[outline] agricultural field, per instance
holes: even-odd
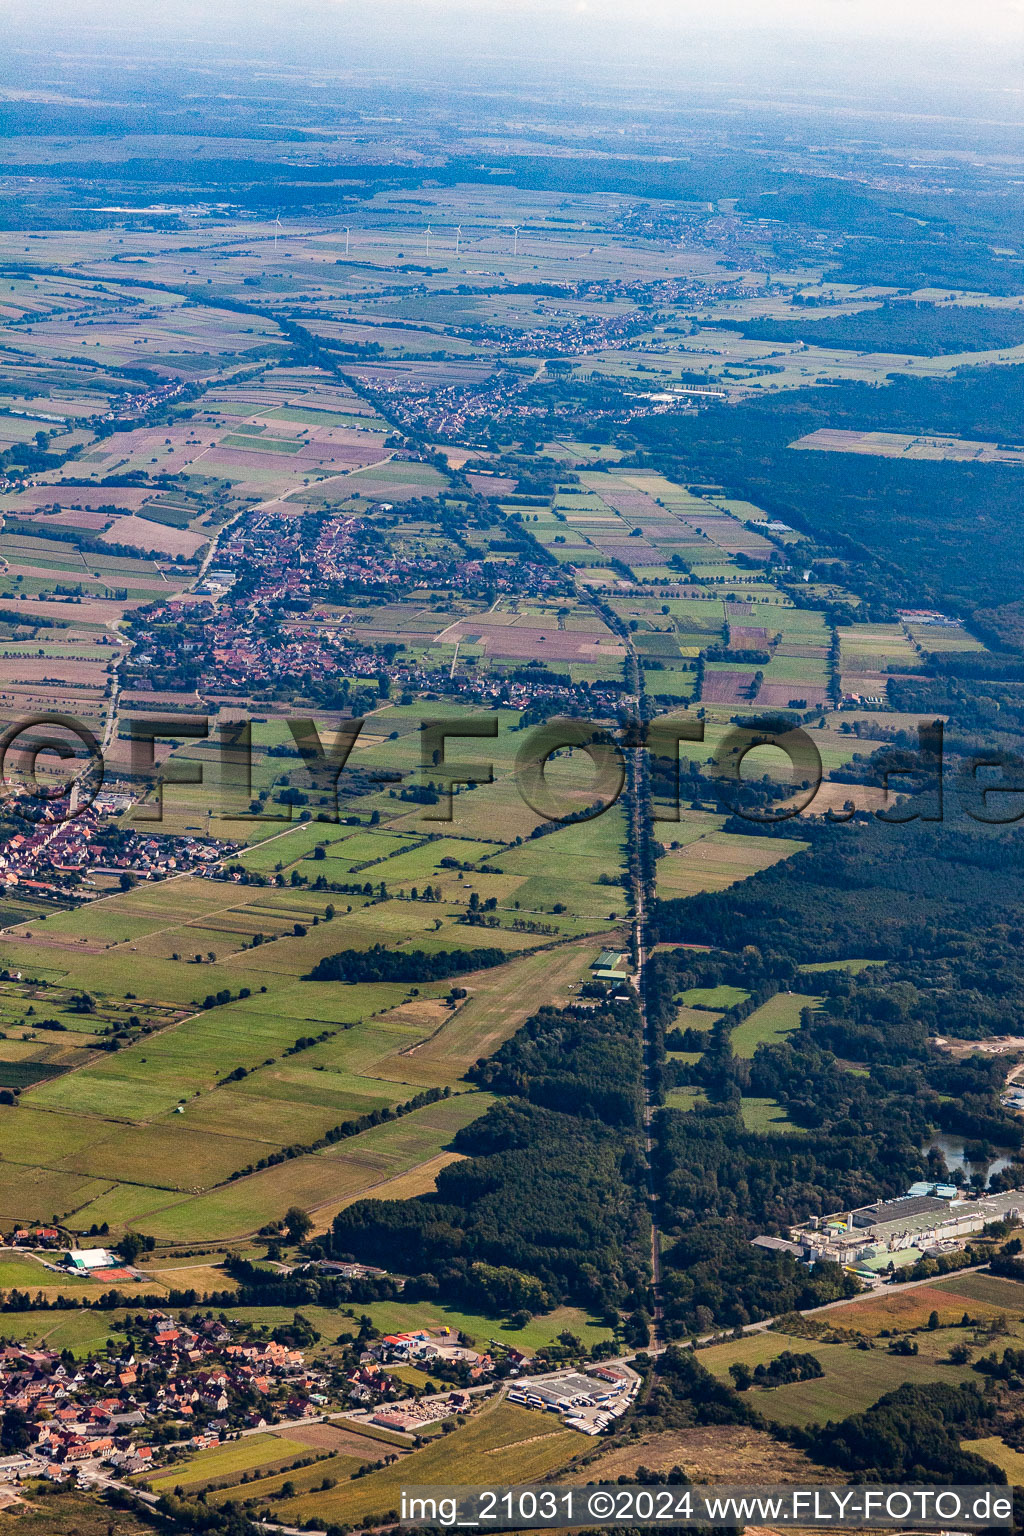
[[[951,1365],[945,1358],[951,1345],[968,1336],[972,1330],[942,1330],[926,1348],[926,1335],[915,1335],[921,1353],[912,1357],[890,1355],[883,1343],[867,1352],[848,1344],[830,1344],[773,1331],[751,1335],[731,1346],[713,1346],[701,1352],[701,1362],[715,1375],[728,1381],[728,1367],[735,1363],[753,1367],[770,1362],[786,1350],[812,1353],[825,1370],[822,1377],[772,1388],[751,1387],[747,1400],[769,1419],[784,1424],[822,1423],[862,1411],[904,1382],[926,1383],[940,1381],[956,1384],[977,1378],[968,1366]]]
[[[999,1436],[961,1441],[962,1448],[982,1457],[1006,1473],[1007,1482],[1016,1487],[1024,1486],[1024,1455],[1006,1444]]]
[[[684,724],[679,820],[660,820],[648,906],[765,887],[812,851],[821,827],[766,838],[739,830],[722,784],[761,779],[768,797],[799,791],[784,755],[767,744],[744,754],[736,731],[801,725],[819,755],[825,780],[806,817],[881,805],[883,793],[844,782],[843,771],[915,723],[918,684],[980,674],[991,654],[969,603],[893,592],[846,547],[743,478],[745,454],[676,450],[688,433],[828,383],[805,421],[780,435],[787,463],[868,468],[1014,473],[1021,450],[952,431],[859,432],[817,425],[851,382],[873,398],[1020,364],[1014,314],[951,316],[942,295],[920,296],[931,332],[1006,333],[1006,346],[907,353],[882,344],[893,285],[826,274],[839,247],[776,250],[778,220],[755,218],[731,190],[696,201],[605,191],[472,179],[497,153],[494,134],[475,136],[458,176],[422,179],[423,148],[395,116],[258,146],[262,126],[197,158],[213,178],[258,152],[296,192],[297,214],[262,206],[259,188],[172,202],[159,218],[95,209],[83,227],[0,231],[0,331],[10,392],[0,399],[0,725],[37,710],[76,717],[104,744],[109,798],[81,848],[38,871],[16,848],[0,918],[0,1219],[141,1232],[158,1244],[144,1264],[150,1292],[232,1290],[219,1260],[298,1204],[319,1240],[353,1202],[427,1197],[461,1154],[454,1139],[494,1103],[469,1074],[541,1008],[595,1000],[598,952],[628,952],[638,906],[627,808],[579,750],[557,752],[523,795],[531,729],[553,716],[593,720],[613,738],[646,713]],[[555,1422],[492,1403],[439,1445],[415,1453],[416,1475],[515,1480],[554,1470],[582,1444]],[[823,1380],[775,1390],[763,1411],[795,1425],[869,1403],[894,1380],[970,1380],[933,1350],[907,1360],[831,1342]],[[517,1326],[437,1301],[359,1303],[380,1329],[438,1323],[536,1350],[570,1328],[588,1345],[609,1340],[608,1323],[568,1303]],[[348,1482],[348,1451],[338,1451],[339,1486],[322,1495],[309,1468],[281,1516],[354,1522],[395,1506],[398,1468]],[[262,1473],[254,1496],[279,1492],[293,1443],[268,1434],[199,1457],[168,1475],[195,1488]],[[761,1046],[783,1045],[817,1001],[812,961],[799,993],[779,993],[731,1031],[739,1074]],[[474,947],[496,962],[436,979],[326,980],[332,955],[380,953],[433,977],[438,956]],[[351,165],[352,142],[402,172],[336,204],[306,201],[300,183]],[[750,991],[713,983],[673,986],[674,1025],[704,1034]],[[865,1301],[857,1325],[930,1301],[946,1324],[996,1303],[937,1286]],[[294,720],[314,720],[324,747],[354,718],[365,725],[335,778],[295,741]],[[253,764],[232,808],[218,735],[243,719],[251,722]],[[781,1100],[745,1092],[737,1109],[747,1131],[799,1142]],[[133,721],[171,718],[155,752],[163,803],[130,747]],[[425,746],[420,721],[484,717],[498,735]],[[82,1353],[103,1343],[90,1317],[51,1315],[47,1341]],[[93,1295],[88,1281],[43,1285],[36,1260],[9,1257],[0,1286]],[[95,151],[114,167],[156,151],[111,132]],[[717,1366],[780,1344],[768,1333],[705,1353]],[[52,137],[24,135],[18,153],[65,163]],[[689,1084],[668,1090],[669,1107],[695,1111],[705,1091]],[[181,843],[157,877],[139,851]],[[764,323],[801,327],[801,339],[765,338]],[[712,1445],[693,1442],[694,1467],[713,1465]],[[326,1340],[341,1325],[312,1311]]]
[[[728,1381],[730,1365],[740,1363],[752,1368],[769,1362],[786,1350],[813,1354],[823,1367],[824,1376],[771,1388],[752,1386],[745,1398],[769,1419],[784,1424],[825,1423],[863,1410],[902,1383],[963,1382],[980,1380],[969,1364],[953,1364],[948,1355],[961,1342],[969,1347],[971,1358],[1007,1346],[1018,1347],[1024,1332],[1024,1286],[982,1273],[950,1277],[924,1285],[892,1290],[816,1311],[806,1333],[786,1334],[785,1324],[700,1350],[701,1362],[717,1377]],[[917,1354],[892,1354],[889,1347],[893,1339],[905,1337],[917,1345]],[[841,1340],[828,1341],[814,1335],[818,1327],[841,1331]],[[938,1328],[928,1327],[932,1312],[938,1314]],[[868,1340],[870,1347],[862,1349],[857,1340]]]
[[[80,1536],[147,1536],[151,1528],[146,1522],[125,1511],[117,1511],[87,1495],[41,1486],[33,1489],[15,1508],[12,1518],[17,1520],[19,1530],[30,1536],[48,1536],[55,1530],[77,1531]]]
[[[397,1507],[402,1486],[445,1482],[453,1478],[470,1483],[489,1480],[514,1483],[534,1481],[564,1464],[588,1444],[585,1437],[572,1430],[561,1428],[558,1421],[502,1401],[489,1403],[452,1434],[398,1459],[396,1464],[314,1496],[303,1495],[274,1506],[283,1517],[299,1521],[315,1512],[317,1518],[349,1522],[384,1514]]]
[[[628,1444],[607,1449],[584,1469],[571,1471],[566,1481],[614,1482],[621,1476],[633,1481],[640,1465],[665,1474],[680,1466],[692,1481],[723,1485],[742,1477],[764,1484],[802,1483],[812,1485],[830,1482],[833,1474],[817,1465],[802,1452],[784,1444],[762,1430],[722,1425],[643,1434]]]
[[[704,891],[723,890],[759,871],[802,851],[807,845],[795,839],[773,840],[709,830],[678,849],[672,849],[657,864],[657,886],[659,895],[665,898],[676,898]]]
[[[484,1111],[487,1096],[465,1092],[464,1073],[477,1058],[496,1048],[535,1008],[538,995],[569,998],[585,977],[599,945],[495,928],[469,940],[453,918],[465,911],[477,882],[471,871],[486,844],[443,837],[434,842],[374,832],[353,836],[372,860],[379,836],[387,874],[412,858],[408,879],[445,871],[441,859],[470,865],[452,899],[428,905],[403,897],[354,903],[331,915],[323,895],[291,888],[235,886],[236,906],[225,905],[223,887],[189,877],[135,889],[7,936],[3,963],[23,967],[25,980],[2,985],[10,1024],[0,1055],[0,1075],[20,1090],[17,1107],[0,1105],[5,1145],[0,1204],[5,1216],[141,1227],[166,1242],[240,1236],[299,1201],[326,1227],[338,1209],[371,1189],[385,1199],[430,1191],[456,1128]],[[441,948],[505,939],[509,963],[463,978],[464,998],[451,1005],[446,984],[338,983],[304,979],[323,956],[384,941],[394,946]],[[336,1126],[405,1105],[426,1089],[455,1091],[455,1097],[261,1171],[261,1165],[287,1147],[313,1147]],[[122,1028],[130,1012],[143,1031],[113,1055],[88,1049],[98,1030]],[[55,1011],[64,1033],[37,1043],[26,1009]],[[82,1017],[71,1009],[70,975],[92,998],[92,1011]],[[203,1009],[202,1000],[222,990],[230,1000]],[[311,846],[301,841],[292,850],[300,867]],[[515,888],[542,877],[523,870]],[[565,831],[577,843],[585,829]]]
[[[822,428],[792,443],[791,448],[828,452],[854,453],[896,458],[943,460],[957,462],[1024,464],[1024,447],[950,437],[878,432],[863,432]]]
[[[179,1485],[187,1490],[223,1481],[226,1485],[236,1480],[241,1473],[270,1473],[280,1469],[306,1454],[308,1448],[284,1434],[251,1437],[196,1455],[184,1463],[177,1464],[165,1474],[147,1481],[147,1486],[157,1493],[170,1490]]]
[[[172,1462],[160,1475],[145,1478],[142,1485],[158,1495],[181,1486],[187,1495],[200,1490],[237,1489],[241,1475],[258,1482],[257,1492],[266,1493],[275,1477],[279,1484],[300,1462],[316,1455],[317,1483],[327,1471],[335,1478],[347,1477],[362,1463],[379,1455],[380,1445],[370,1436],[324,1424],[298,1427],[290,1431],[251,1436]],[[297,1469],[293,1480],[300,1483],[305,1469]]]

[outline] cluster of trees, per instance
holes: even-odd
[[[244,1305],[296,1309],[312,1306],[338,1308],[351,1303],[362,1304],[382,1300],[393,1300],[402,1295],[401,1282],[387,1275],[349,1278],[316,1269],[313,1265],[296,1269],[288,1274],[236,1255],[228,1255],[224,1268],[240,1284],[238,1295],[246,1298]],[[308,1252],[323,1252],[322,1243],[308,1244]]]
[[[378,943],[366,951],[346,950],[320,960],[306,978],[319,981],[366,982],[392,981],[403,982],[429,982],[503,964],[513,957],[510,953],[494,947],[439,951],[428,953],[421,950],[407,951],[392,949]]]
[[[610,1015],[544,1007],[490,1058],[479,1060],[469,1075],[482,1087],[501,1094],[527,1099],[546,1108],[561,1110],[571,1105],[573,1114],[616,1126],[638,1128],[641,1115],[640,1072],[637,1039],[620,1025],[623,1015],[617,1011]],[[628,1017],[636,1011],[629,1006]]]
[[[743,778],[726,763],[721,773],[706,771],[695,759],[685,763],[652,752],[649,757],[651,794],[658,800],[672,805],[688,803],[698,808],[710,805],[723,814],[751,819],[742,823],[746,831],[770,820],[779,802],[792,794],[793,786],[765,775],[758,778]],[[774,717],[764,723],[764,732],[785,731],[794,724],[794,717]],[[750,723],[752,735],[758,735],[757,722]],[[700,696],[699,685],[695,697]],[[703,667],[703,656],[698,662]]]
[[[992,1379],[1019,1385],[1024,1377],[1024,1350],[1010,1347],[1004,1350],[1000,1359],[994,1354],[980,1358],[976,1363],[973,1369]]]
[[[776,1358],[768,1362],[759,1363],[752,1369],[743,1362],[737,1362],[728,1367],[737,1391],[745,1391],[753,1386],[774,1387],[790,1383],[819,1378],[825,1374],[818,1358],[809,1352],[801,1353],[785,1350]]]
[[[230,1501],[222,1508],[207,1504],[204,1497],[198,1502],[186,1502],[173,1494],[162,1494],[155,1506],[146,1505],[136,1494],[124,1489],[112,1487],[104,1494],[105,1501],[114,1508],[130,1512],[145,1526],[171,1533],[175,1536],[260,1536],[263,1527],[252,1521]]]
[[[654,1360],[639,1356],[635,1364],[649,1374],[648,1389],[640,1394],[637,1411],[646,1430],[672,1430],[701,1425],[757,1424],[761,1420],[729,1384],[718,1380],[701,1362],[698,1354],[692,1350],[672,1346]]]

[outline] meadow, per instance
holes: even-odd
[[[971,1357],[1010,1345],[1018,1348],[1024,1333],[1024,1285],[975,1272],[902,1289],[896,1286],[851,1302],[816,1310],[807,1333],[788,1334],[784,1324],[700,1350],[701,1363],[722,1381],[729,1380],[729,1367],[736,1362],[752,1367],[770,1362],[785,1350],[813,1353],[824,1369],[824,1376],[771,1388],[752,1387],[744,1398],[769,1420],[788,1425],[822,1423],[860,1412],[903,1383],[981,1382],[969,1363],[953,1363],[948,1356],[955,1345],[967,1344]],[[890,1354],[889,1341],[903,1336],[917,1345],[917,1355]],[[843,1342],[827,1342],[813,1335],[819,1325],[846,1333]],[[937,1313],[939,1326],[931,1329],[928,1319]]]
[[[770,1097],[744,1096],[740,1103],[741,1118],[746,1129],[761,1134],[806,1134],[806,1128],[798,1125],[792,1120],[784,1107],[775,1099]]]
[[[820,1003],[820,998],[789,992],[780,992],[752,1013],[730,1033],[730,1042],[733,1054],[739,1057],[751,1058],[760,1044],[772,1044],[783,1039],[799,1026],[802,1011],[806,1008],[815,1009]]]
[[[736,1362],[752,1367],[771,1361],[786,1350],[812,1353],[825,1370],[822,1377],[772,1388],[753,1387],[744,1396],[749,1403],[770,1420],[786,1424],[826,1423],[864,1410],[886,1393],[905,1383],[947,1382],[954,1384],[978,1379],[968,1366],[952,1365],[946,1357],[951,1346],[971,1335],[972,1330],[942,1330],[937,1336],[916,1335],[921,1350],[917,1356],[893,1356],[882,1344],[865,1352],[849,1344],[829,1344],[772,1331],[750,1335],[731,1346],[714,1346],[700,1352],[701,1363],[722,1380],[729,1380],[728,1366]],[[843,1326],[855,1326],[850,1319]]]
[[[242,1473],[269,1473],[308,1455],[308,1447],[284,1434],[280,1435],[267,1434],[247,1437],[200,1453],[181,1463],[173,1463],[164,1475],[146,1479],[145,1485],[155,1493],[169,1492],[180,1485],[186,1492],[204,1485],[236,1482]]]
[[[684,897],[703,891],[723,890],[755,873],[804,850],[807,845],[796,838],[770,839],[716,831],[709,831],[666,853],[657,864],[657,890],[660,898],[669,899]]]

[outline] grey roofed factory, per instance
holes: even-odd
[[[1011,1220],[1019,1222],[1024,1214],[1024,1190],[1013,1190],[970,1199],[961,1198],[956,1186],[945,1184],[914,1184],[906,1195],[852,1210],[818,1218],[791,1229],[787,1239],[764,1236],[752,1240],[759,1247],[798,1254],[809,1264],[825,1258],[851,1268],[865,1279],[878,1281],[887,1270],[904,1266],[926,1256],[953,1251],[992,1222]]]

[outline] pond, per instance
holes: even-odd
[[[988,1163],[974,1164],[966,1157],[964,1138],[941,1132],[934,1135],[922,1150],[926,1154],[932,1150],[940,1150],[951,1173],[960,1168],[968,1179],[973,1172],[985,1168],[987,1181],[995,1174],[1010,1166],[1012,1159],[1010,1151],[1000,1152]]]

